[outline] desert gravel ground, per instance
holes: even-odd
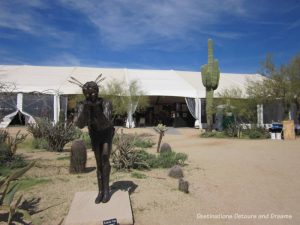
[[[190,184],[190,193],[186,194],[177,190],[178,181],[167,176],[168,169],[156,169],[149,171],[141,171],[148,177],[144,179],[133,178],[130,173],[120,172],[113,172],[111,178],[111,185],[116,185],[117,180],[123,184],[131,184],[132,192],[130,196],[136,225],[182,225],[186,224],[193,225],[201,224],[232,225],[248,224],[277,225],[300,225],[300,139],[293,141],[265,140],[208,139],[199,138],[199,131],[191,128],[172,128],[163,138],[163,142],[168,142],[176,152],[183,152],[189,155],[187,165],[183,168],[185,177]],[[96,190],[96,171],[78,175],[70,175],[67,168],[68,160],[54,160],[60,157],[66,156],[70,153],[34,152],[19,149],[29,157],[38,159],[39,167],[30,170],[25,176],[49,179],[48,183],[37,185],[26,191],[25,198],[32,199],[32,205],[35,211],[33,218],[37,224],[57,224],[67,213],[74,194],[78,191]],[[124,129],[124,133],[145,133],[152,134],[151,138],[156,141],[158,137],[152,128],[137,128],[135,129]],[[89,150],[88,157],[88,167],[95,167],[93,153]],[[147,151],[155,153],[155,146]],[[16,132],[13,128],[11,132]]]

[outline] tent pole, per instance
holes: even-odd
[[[263,104],[258,104],[257,107],[257,125],[258,127],[262,127],[264,126],[263,115]]]
[[[17,96],[17,110],[20,110],[18,111],[23,112],[23,93],[18,93]]]
[[[53,117],[54,123],[57,123],[59,121],[60,107],[60,98],[59,94],[56,93],[53,97],[54,97],[54,101],[53,105],[54,111],[54,119]]]

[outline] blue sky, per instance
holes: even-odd
[[[300,52],[300,0],[294,0],[205,0],[69,0],[0,0],[0,64],[17,64],[59,66],[81,66],[156,69],[169,69],[199,71],[201,66],[207,62],[207,38],[213,38],[215,57],[219,60],[221,72],[246,73],[256,73],[267,53],[272,53],[277,65],[286,63],[294,56]]]

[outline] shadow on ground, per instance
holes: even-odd
[[[95,167],[86,167],[84,173],[89,173],[95,170],[97,168]]]
[[[139,186],[134,183],[135,182],[129,181],[118,181],[114,182],[111,186],[111,197],[116,191],[120,190],[124,191],[128,191],[130,196],[135,190]]]

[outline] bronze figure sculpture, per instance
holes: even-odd
[[[85,99],[77,104],[74,120],[75,125],[81,128],[88,125],[89,134],[91,141],[96,160],[97,168],[98,194],[95,200],[96,205],[101,202],[104,203],[108,202],[110,198],[109,189],[109,182],[110,172],[111,168],[109,160],[112,147],[112,141],[114,134],[115,128],[114,130],[112,119],[112,106],[111,102],[102,98],[98,97],[99,92],[99,88],[98,83],[104,80],[104,78],[101,79],[102,74],[97,77],[96,81],[91,81],[84,84],[81,83],[72,76],[70,82],[79,85],[82,89]]]

